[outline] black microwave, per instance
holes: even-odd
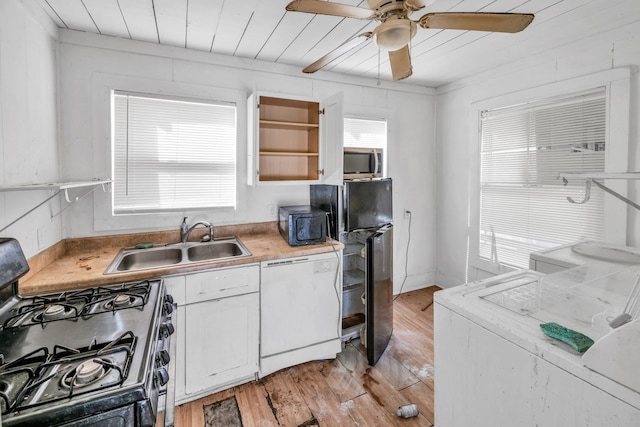
[[[361,148],[345,147],[343,154],[343,179],[347,180],[367,178],[379,178],[383,177],[383,150],[372,148]]]
[[[280,233],[290,246],[296,246],[325,243],[327,234],[327,212],[311,206],[305,205],[303,206],[287,206],[279,207],[279,223],[278,225]]]

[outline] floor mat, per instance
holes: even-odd
[[[204,413],[205,427],[242,427],[242,423],[239,410],[237,404],[236,398],[233,396],[224,400],[203,407]]]

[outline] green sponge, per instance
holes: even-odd
[[[137,249],[148,249],[153,247],[154,245],[151,243],[138,243],[140,244],[136,244],[135,247]]]
[[[550,337],[557,339],[566,343],[573,347],[577,351],[581,353],[585,352],[588,349],[594,344],[593,340],[585,335],[576,331],[566,328],[554,322],[544,324],[540,324],[541,331]]]

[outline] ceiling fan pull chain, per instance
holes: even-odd
[[[380,48],[378,45],[378,57],[377,74],[377,86],[379,86],[381,85],[380,78]]]

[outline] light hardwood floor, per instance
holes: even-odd
[[[343,346],[343,350],[335,360],[315,361],[284,369],[259,380],[229,389],[178,407],[175,413],[175,427],[204,427],[204,406],[235,395],[244,427],[265,426],[295,427],[304,426],[433,426],[434,415],[433,392],[433,293],[440,289],[434,286],[400,295],[394,303],[394,331],[388,348],[374,367],[367,366],[366,351],[356,339]],[[397,407],[410,403],[416,403],[420,411],[417,417],[405,419],[396,416]]]

